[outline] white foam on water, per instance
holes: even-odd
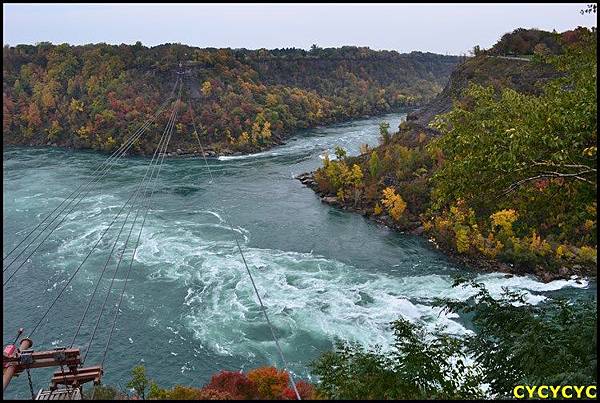
[[[257,158],[267,156],[275,156],[279,155],[277,152],[273,151],[264,151],[266,152],[261,152],[257,153],[240,155],[235,155],[221,156],[217,157],[218,160],[223,161],[241,160],[248,159]]]
[[[423,275],[403,274],[402,266],[383,268],[376,273],[332,259],[308,253],[249,247],[251,232],[244,228],[234,227],[235,231],[242,236],[244,254],[285,353],[298,355],[297,347],[327,343],[337,338],[356,341],[364,345],[389,345],[393,336],[389,323],[401,317],[423,323],[430,330],[440,327],[453,334],[464,334],[468,331],[455,314],[448,314],[431,305],[435,298],[467,299],[478,291],[471,287],[452,287],[453,280],[449,275],[431,274],[423,263]],[[257,300],[229,229],[220,212],[209,210],[177,210],[165,207],[149,214],[135,257],[136,263],[143,267],[138,273],[145,277],[137,286],[141,288],[169,282],[169,303],[181,310],[182,316],[174,317],[168,330],[175,334],[192,334],[198,342],[195,346],[221,355],[253,357],[275,348]],[[77,260],[70,259],[69,269],[94,245],[125,199],[116,201],[112,196],[101,197],[86,202],[62,232],[70,231],[51,258],[53,266],[66,269],[67,263],[59,260],[60,255],[76,256]],[[530,277],[509,277],[501,273],[476,275],[475,280],[483,283],[493,296],[500,296],[504,287],[524,292],[528,303],[537,304],[548,298],[544,293],[568,287],[579,288],[589,287],[586,280],[558,280],[545,284]],[[362,129],[350,132],[342,138],[313,137],[294,141],[273,151],[243,156],[219,157],[223,161],[285,154],[307,149],[332,153],[335,145],[356,149],[358,136],[376,139],[379,133]],[[139,298],[133,303],[135,287],[131,286],[124,302],[134,309],[152,307],[155,301]],[[157,311],[151,310],[148,319],[149,326],[166,326]],[[87,264],[83,272],[97,276],[97,268]],[[106,249],[114,238],[110,236],[100,244]],[[129,248],[124,259],[131,257]],[[85,282],[95,277],[87,275]],[[176,219],[168,218],[175,213]]]
[[[452,287],[453,279],[446,275],[401,276],[368,272],[341,262],[312,254],[268,249],[251,248],[244,244],[244,253],[272,322],[284,348],[290,349],[308,334],[314,338],[332,341],[337,338],[355,341],[361,344],[389,346],[393,340],[389,323],[401,317],[408,320],[422,322],[430,330],[442,327],[449,333],[461,335],[469,331],[459,323],[457,315],[446,313],[440,308],[430,306],[435,297],[466,300],[478,291],[471,287]],[[137,259],[150,268],[150,281],[171,281],[185,285],[181,303],[186,308],[182,320],[195,337],[217,354],[230,356],[274,347],[247,274],[231,238],[214,240],[194,231],[178,229],[167,236],[154,228],[142,242]],[[559,280],[544,284],[530,277],[508,277],[503,273],[481,274],[474,279],[483,283],[493,296],[500,296],[504,287],[525,292],[526,301],[536,304],[547,298],[540,293],[568,287],[587,287],[587,281]]]

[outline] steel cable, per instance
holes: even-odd
[[[119,211],[105,230],[92,248],[88,253],[85,258],[82,262],[73,273],[59,293],[55,298],[51,304],[47,309],[44,314],[36,324],[28,337],[31,337],[37,329],[43,320],[51,310],[58,300],[62,295],[69,285],[79,271],[104,237],[108,231],[120,215],[126,206],[132,198],[134,194],[132,193],[129,197],[127,201],[121,207]]]
[[[109,287],[97,318],[90,340],[87,344],[86,352],[82,360],[82,364],[85,362],[97,330],[107,302],[113,287],[115,278],[117,274],[128,244],[140,210],[140,208],[137,209],[136,215],[129,231],[127,238],[124,243]],[[163,140],[168,132],[168,128],[172,126],[175,119],[175,107],[165,129],[151,161],[146,171],[144,178],[140,184],[140,186],[145,179],[151,167],[153,168],[145,185],[144,193],[148,187],[148,183],[150,183],[154,174],[155,169],[158,163],[158,158],[156,158],[156,163],[153,164],[154,160],[157,155],[160,156],[161,152],[160,150],[164,143]],[[163,155],[166,150],[166,146],[164,146]]]
[[[272,337],[275,343],[285,370],[290,374],[290,380],[294,390],[297,400],[302,400],[296,386],[292,373],[288,370],[288,366],[272,324],[270,320],[255,282],[244,255],[236,232],[233,227],[228,213],[226,209],[223,209],[224,216],[227,223],[235,240],[236,245],[251,282],[252,286],[257,297],[263,314],[270,329]],[[204,150],[197,132],[193,110],[191,104],[191,98],[189,105],[194,132],[202,153],[205,164],[210,176],[211,183],[214,183],[214,178],[206,157]]]
[[[151,120],[147,120],[130,136],[123,142],[119,148],[115,151],[95,169],[91,174],[94,175],[113,159],[118,159],[122,156],[122,152],[126,152],[129,148],[143,133],[147,128],[160,114],[165,107],[173,97],[172,93],[169,98],[160,106],[158,111]],[[33,233],[55,212],[81,188],[90,184],[91,180],[87,183],[81,185],[62,201],[56,208],[46,215],[44,219],[33,228],[28,233],[16,246],[3,257],[3,262]],[[2,270],[5,271],[10,265],[10,264]],[[48,226],[48,225],[41,231],[43,232]]]
[[[143,220],[141,224],[135,246],[132,252],[131,258],[125,279],[124,285],[116,308],[112,326],[108,338],[101,363],[102,368],[105,362],[108,350],[115,328],[118,317],[119,311],[130,275],[132,266],[141,236],[142,231],[145,224],[150,207],[150,202],[156,189],[156,187],[160,173],[164,160],[165,154],[172,135],[172,130],[174,125],[171,125],[170,132],[164,150],[162,154],[162,158],[159,164],[159,168],[156,176],[154,182],[150,196],[147,197],[146,204],[146,209]],[[181,87],[180,90],[176,105],[179,103],[181,92]]]
[[[14,271],[8,277],[3,283],[3,287],[8,283],[41,246],[49,237],[66,219],[74,210],[85,197],[91,189],[83,194],[79,200],[75,203],[58,223],[46,235],[42,240]],[[82,190],[58,213],[36,237],[6,266],[3,270],[4,271],[10,267],[21,255],[28,247],[32,245],[35,241],[69,206],[83,191]],[[111,165],[103,172],[101,176],[93,178],[86,185],[86,187],[101,180],[107,175],[114,164],[131,146],[133,142],[129,144],[129,145],[118,158],[111,162]],[[159,112],[162,112],[163,107]]]

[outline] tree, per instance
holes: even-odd
[[[558,179],[574,192],[591,195],[595,194],[596,184],[597,123],[596,64],[596,35],[589,33],[579,43],[567,48],[565,54],[552,57],[551,61],[566,75],[547,84],[541,96],[522,94],[510,89],[504,89],[498,96],[492,87],[470,86],[465,93],[467,101],[459,104],[449,113],[438,118],[433,124],[444,134],[429,145],[430,150],[437,149],[443,152],[445,161],[434,177],[435,190],[434,194],[437,204],[444,204],[457,199],[464,199],[478,208],[485,206],[494,208],[505,196],[544,179]]]
[[[388,187],[383,190],[383,199],[381,200],[382,204],[386,207],[388,212],[392,218],[396,221],[398,221],[406,208],[406,204],[400,195],[397,194],[394,188]]]
[[[318,391],[327,399],[377,400],[398,399],[469,399],[512,398],[515,385],[595,385],[597,381],[597,313],[595,297],[572,300],[555,299],[536,305],[527,304],[522,293],[505,291],[498,297],[493,298],[482,284],[457,278],[453,286],[468,286],[477,292],[468,300],[436,299],[434,305],[447,313],[468,315],[476,331],[463,337],[453,336],[440,329],[427,332],[420,322],[413,323],[403,319],[393,322],[394,340],[389,351],[384,352],[377,346],[363,347],[355,343],[337,341],[334,350],[323,354],[311,365],[313,374],[319,377]]]
[[[149,389],[148,398],[152,400],[160,400],[167,399],[169,395],[168,391],[167,390],[162,388],[154,381],[150,381]]]
[[[482,370],[482,382],[489,385],[489,393],[500,398],[512,398],[512,391],[515,385],[523,384],[534,385],[564,385],[568,384],[587,385],[597,383],[597,353],[596,349],[597,327],[597,312],[595,299],[584,298],[571,301],[559,298],[550,300],[543,304],[535,305],[527,304],[522,293],[506,291],[499,297],[492,297],[487,289],[482,284],[457,278],[453,287],[468,286],[473,288],[478,292],[466,301],[446,300],[438,299],[434,304],[443,307],[447,312],[470,316],[478,331],[464,339],[465,353],[472,355]]]
[[[269,142],[271,138],[271,128],[270,130],[271,125],[269,121],[266,121],[263,126],[260,133],[261,139],[266,142]]]
[[[210,96],[212,92],[212,85],[210,81],[205,81],[202,85],[201,90],[204,96]]]
[[[53,120],[49,129],[47,129],[47,140],[50,141],[55,141],[58,136],[61,133],[62,129],[58,121],[54,120]]]
[[[379,126],[381,144],[385,145],[388,144],[391,138],[389,131],[390,126],[388,122],[381,122]]]
[[[337,341],[334,351],[325,353],[311,365],[313,374],[318,376],[321,382],[317,385],[317,389],[326,399],[359,400],[434,399],[480,398],[483,394],[479,389],[480,375],[475,368],[465,363],[467,357],[461,349],[462,344],[460,339],[438,332],[431,337],[427,335],[422,325],[410,322],[402,318],[392,323],[395,340],[389,353],[382,353],[378,346],[365,349],[355,343]]]
[[[378,177],[380,170],[380,163],[377,151],[374,150],[371,154],[369,161],[369,171],[372,178],[374,178]]]
[[[336,146],[335,149],[335,154],[338,161],[343,161],[346,157],[347,153],[345,149],[339,146]]]
[[[163,97],[173,89],[163,79],[174,63],[184,58],[198,62],[198,88],[183,97],[198,96],[207,101],[194,122],[207,129],[206,144],[222,150],[238,149],[247,152],[255,151],[296,130],[381,112],[390,108],[405,105],[408,99],[418,94],[428,97],[434,96],[448,76],[457,58],[426,55],[404,57],[394,53],[372,51],[366,48],[323,49],[315,45],[310,52],[299,49],[260,50],[200,49],[187,47],[180,44],[169,44],[148,48],[138,41],[133,45],[113,45],[101,44],[78,46],[50,44],[7,46],[3,47],[5,100],[11,100],[15,108],[6,105],[3,123],[5,144],[39,144],[55,119],[64,130],[55,141],[60,146],[88,147],[106,151],[103,139],[107,133],[120,145],[132,128],[141,126],[158,108]],[[144,135],[132,149],[135,153],[148,152],[156,139]],[[193,135],[175,139],[178,148],[196,149]],[[237,139],[243,131],[248,133],[249,141],[245,146],[232,145],[230,138]],[[348,60],[363,59],[365,65],[360,74],[348,65]],[[184,113],[180,122],[187,128],[191,122],[191,115]],[[321,58],[332,64],[332,69],[323,69],[323,65],[313,61]],[[168,117],[161,116],[155,121],[158,126],[167,123]],[[139,73],[148,71],[158,72],[147,77]],[[89,128],[90,135],[79,131],[81,127]],[[115,119],[106,119],[112,112]],[[266,70],[264,63],[273,64]],[[252,123],[259,123],[255,131]]]
[[[134,389],[137,395],[143,399],[145,399],[145,395],[146,389],[150,382],[146,375],[146,368],[142,365],[138,365],[132,369],[131,373],[132,377],[130,381],[127,383],[127,387]]]
[[[273,367],[263,367],[255,369],[248,372],[248,379],[255,384],[261,398],[271,400],[280,399],[288,385],[289,381],[289,375],[284,371],[279,371]]]
[[[42,123],[41,118],[41,114],[38,107],[36,103],[33,102],[29,104],[29,105],[27,113],[25,117],[28,123],[29,127],[33,128],[37,128],[41,126]]]
[[[211,389],[230,394],[235,400],[243,400],[256,399],[258,395],[257,387],[245,374],[240,371],[222,371],[212,376],[210,382],[204,387],[207,389]]]

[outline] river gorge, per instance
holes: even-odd
[[[311,190],[294,178],[319,166],[323,152],[332,153],[337,144],[356,156],[362,143],[377,144],[380,122],[386,120],[394,130],[406,116],[405,112],[297,132],[285,144],[257,154],[209,158],[215,180],[211,181],[202,158],[166,158],[143,234],[106,364],[105,383],[124,387],[132,366],[144,362],[149,376],[163,385],[202,384],[220,369],[236,370],[281,363],[223,215],[227,212],[243,243],[243,248],[291,369],[299,378],[309,378],[308,364],[333,345],[335,338],[354,340],[365,345],[387,345],[392,339],[389,323],[400,316],[457,334],[471,331],[467,319],[443,314],[431,304],[435,297],[466,299],[476,291],[452,286],[454,275],[474,276],[496,295],[505,287],[525,291],[531,304],[556,295],[575,296],[595,292],[595,282],[580,279],[558,280],[545,284],[531,277],[517,277],[499,273],[480,274],[452,263],[423,237],[395,232],[364,217],[328,206]],[[107,175],[5,289],[3,312],[4,340],[12,339],[17,328],[33,325],[93,245],[142,177],[149,159],[141,157],[126,157]],[[14,246],[76,187],[87,181],[106,155],[94,152],[35,147],[6,147],[3,153],[4,254]],[[106,259],[102,253],[93,254],[37,334],[34,348],[67,346]],[[87,361],[91,366],[101,358],[114,308],[112,303],[104,317]],[[21,377],[4,397],[26,398],[29,392],[25,375]],[[86,320],[76,344],[84,350],[95,320],[94,313]],[[35,388],[47,385],[43,370],[36,372]],[[116,299],[124,281],[119,275],[112,298]],[[111,280],[109,275],[101,281],[100,296]],[[111,245],[103,240],[99,248],[105,252]]]

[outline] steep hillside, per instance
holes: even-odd
[[[549,80],[558,76],[556,69],[551,64],[514,59],[503,58],[499,56],[490,56],[486,54],[482,54],[467,60],[459,65],[452,73],[449,81],[441,93],[436,96],[433,100],[407,116],[407,127],[412,127],[416,130],[423,130],[432,135],[438,134],[438,132],[428,127],[434,116],[449,112],[452,108],[453,102],[460,100],[461,96],[470,84],[485,85],[492,85],[497,92],[504,88],[510,88],[524,94],[539,94],[543,85]]]
[[[187,104],[191,98],[201,136],[215,153],[249,152],[270,147],[295,130],[370,115],[374,115],[421,103],[434,97],[442,89],[459,58],[418,52],[407,54],[353,47],[323,49],[315,47],[309,51],[298,49],[255,50],[235,49],[202,49],[176,44],[169,44],[148,48],[140,44],[114,46],[103,44],[76,46],[42,43],[35,46],[21,45],[3,48],[3,144],[52,145],[110,151],[118,147],[126,135],[151,116],[171,91],[179,70],[185,71],[182,111],[169,151],[196,152],[192,131],[192,116]],[[155,130],[135,145],[134,152],[143,154],[149,152],[167,118],[165,112],[157,121]]]
[[[582,36],[586,35],[586,30],[581,27],[558,34],[536,29],[527,29],[519,28],[502,36],[500,40],[489,49],[483,50],[476,47],[475,56],[459,64],[453,72],[443,91],[431,101],[407,116],[408,125],[418,131],[424,131],[432,135],[440,134],[428,126],[434,116],[449,112],[452,107],[453,102],[459,100],[469,84],[485,85],[492,85],[497,92],[504,88],[511,88],[521,93],[539,95],[543,85],[551,79],[558,77],[560,74],[552,64],[541,61],[546,56],[552,54],[561,54],[564,50],[564,46],[579,42]]]
[[[477,267],[514,272],[536,273],[545,280],[577,274],[596,275],[596,192],[597,138],[596,31],[578,30],[578,41],[564,41],[559,54],[537,54],[528,61],[509,57],[480,54],[457,67],[444,91],[430,103],[410,115],[395,134],[388,132],[389,125],[382,123],[380,145],[372,149],[364,146],[360,157],[346,157],[343,149],[337,149],[336,160],[324,159],[324,166],[311,174],[300,175],[299,179],[320,194],[324,202],[361,213],[398,230],[411,230],[417,233],[427,232],[439,247],[463,262]]]

